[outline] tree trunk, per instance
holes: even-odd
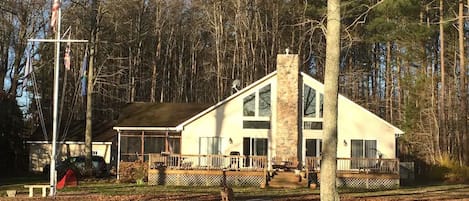
[[[459,0],[459,5],[458,34],[459,40],[459,47],[460,69],[460,75],[461,97],[460,101],[461,109],[461,129],[458,133],[462,134],[462,143],[459,145],[462,149],[460,154],[466,153],[466,158],[469,153],[469,149],[465,146],[469,145],[468,140],[468,130],[467,117],[468,119],[467,110],[467,88],[466,73],[465,56],[466,58],[465,52],[465,48],[464,43],[465,45],[464,32],[464,4],[463,0]],[[464,159],[460,160],[464,162]]]
[[[386,80],[385,90],[386,92],[385,98],[386,104],[386,120],[390,122],[394,121],[393,120],[393,115],[392,111],[393,105],[392,89],[393,85],[392,72],[391,58],[392,52],[392,45],[390,41],[386,42],[386,72],[385,70],[386,76],[385,74]]]
[[[92,110],[93,112],[92,103],[93,86],[94,76],[93,78],[95,52],[97,39],[97,24],[98,0],[92,0],[91,4],[92,14],[91,23],[90,50],[90,54],[88,70],[87,91],[86,117],[85,143],[85,150],[86,160],[85,164],[86,170],[86,174],[91,177],[92,173]]]
[[[340,0],[328,0],[327,9],[327,24],[326,47],[326,68],[324,94],[324,142],[321,166],[321,179],[320,198],[324,201],[332,201],[339,200],[339,198],[336,186],[337,152],[337,129],[338,107],[338,81],[339,71],[340,49]]]
[[[161,1],[157,1],[156,9],[155,14],[156,15],[155,22],[155,26],[156,42],[155,46],[156,48],[155,52],[155,56],[153,59],[153,63],[151,81],[151,87],[150,102],[156,102],[156,95],[157,75],[157,71],[158,65],[162,62],[160,61],[161,49],[161,42],[162,26],[162,5]]]
[[[440,132],[434,132],[436,133],[445,133],[446,128],[445,124],[446,120],[445,109],[445,89],[446,91],[445,84],[445,65],[444,34],[444,25],[443,27],[444,20],[443,11],[444,13],[443,3],[444,5],[444,0],[440,0],[439,3],[439,18],[440,52],[440,64],[441,78],[441,82],[439,106],[439,113],[438,113],[440,128]],[[438,160],[442,158],[441,157],[440,150],[441,150],[439,142],[440,138],[439,134],[435,136],[435,146]],[[443,145],[445,145],[445,137],[442,138],[443,141]]]

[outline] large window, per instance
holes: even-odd
[[[255,93],[254,93],[244,98],[243,111],[243,115],[246,116],[255,116]]]
[[[269,84],[260,89],[259,91],[251,94],[247,96],[243,99],[243,116],[247,116],[248,117],[250,116],[267,117],[271,115],[271,85]],[[256,101],[257,99],[257,103],[256,105]]]
[[[303,116],[307,118],[323,118],[323,110],[324,96],[322,93],[318,93],[315,89],[305,84],[304,83],[303,92]],[[317,97],[319,94],[319,98]]]
[[[271,88],[270,84],[264,87],[259,90],[259,116],[270,116],[271,114]]]
[[[243,116],[245,117],[243,121],[243,129],[270,129],[270,121],[269,117],[271,116],[271,85],[269,84],[259,89],[260,90],[249,95],[243,98]]]
[[[378,158],[377,157],[377,141],[375,140],[351,140],[351,157],[355,159]],[[356,169],[368,166],[369,161],[363,160],[352,160],[352,168]]]
[[[319,108],[319,118],[323,118],[323,110],[324,100],[324,96],[321,92],[320,97],[319,101],[320,99]]]
[[[304,85],[303,104],[303,113],[304,117],[316,117],[316,90],[308,86],[309,85]]]

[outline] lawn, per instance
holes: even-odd
[[[170,186],[154,186],[118,183],[113,179],[103,179],[101,180],[94,180],[80,181],[78,187],[68,187],[58,191],[56,200],[121,200],[220,200],[220,187],[192,187]],[[341,200],[449,200],[469,200],[469,185],[463,184],[441,184],[437,185],[432,185],[405,187],[393,190],[368,191],[352,189],[340,189]],[[246,187],[233,187],[234,195],[236,200],[319,200],[319,190],[312,190],[307,188],[289,189],[281,189]],[[0,200],[32,200],[27,197],[27,190],[22,186],[26,184],[49,183],[45,178],[37,177],[28,177],[26,178],[18,178],[2,179],[0,182]],[[18,190],[18,196],[13,199],[6,197],[6,190],[14,190]],[[49,200],[37,197],[33,200]],[[35,195],[40,196],[39,190]]]

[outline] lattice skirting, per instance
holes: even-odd
[[[257,174],[225,174],[225,176],[223,175],[222,171],[208,174],[203,174],[196,172],[192,173],[185,171],[187,172],[176,173],[178,172],[167,172],[163,173],[159,172],[150,172],[148,175],[148,183],[151,185],[165,185],[188,186],[222,186],[224,177],[226,180],[226,184],[230,186],[260,186],[265,182],[266,176],[261,172]]]
[[[398,188],[400,184],[399,178],[371,178],[349,177],[339,177],[336,179],[336,183],[338,187],[353,188],[374,189],[391,189]],[[311,173],[309,176],[309,180],[312,184],[313,183],[319,184],[320,180],[321,179]]]

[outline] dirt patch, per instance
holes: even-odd
[[[469,185],[448,185],[450,186],[418,187],[414,188],[372,192],[346,193],[340,193],[341,201],[404,201],[425,200],[429,201],[452,200],[465,200],[469,201]],[[63,201],[69,200],[78,201],[129,201],[138,201],[142,200],[149,201],[158,201],[169,200],[173,201],[182,200],[209,201],[216,201],[220,200],[220,194],[202,192],[204,193],[174,192],[169,193],[157,192],[153,192],[137,194],[137,192],[124,195],[107,195],[83,192],[75,191],[77,192],[61,192],[52,200]],[[249,192],[237,192],[234,188],[234,195],[236,200],[263,201],[269,200],[280,201],[320,200],[317,191],[310,194],[286,195],[261,196],[253,195],[249,195]],[[48,200],[52,198],[43,198],[39,197],[29,198],[27,193],[21,193],[15,198],[0,197],[0,200],[17,201],[29,201],[33,200],[37,201]]]

